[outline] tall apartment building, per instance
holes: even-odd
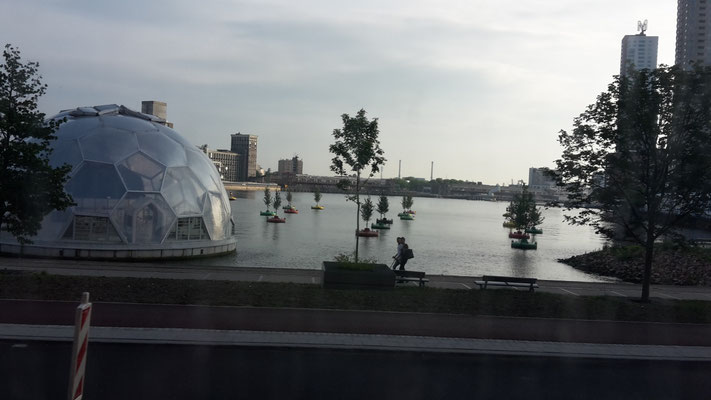
[[[283,173],[296,174],[303,174],[303,161],[296,156],[291,159],[282,159],[278,161],[278,171],[281,175]]]
[[[693,64],[699,64],[705,66],[711,66],[711,18],[707,15],[709,11],[708,7],[711,0],[678,0],[675,64],[687,68]]]
[[[237,134],[231,134],[231,152],[239,154],[238,181],[247,181],[251,178],[256,177],[256,170],[257,165],[256,161],[257,155],[257,142],[258,136],[254,135],[242,134],[238,132]]]
[[[548,168],[538,168],[531,167],[529,170],[528,185],[531,190],[536,190],[547,189],[555,187],[555,183],[553,179],[546,175],[545,172]]]
[[[623,37],[621,49],[620,75],[625,75],[631,67],[636,70],[646,69],[652,70],[657,67],[658,36],[648,36],[645,34],[646,22],[644,27],[638,35],[627,35]]]
[[[230,151],[225,149],[210,150],[205,147],[203,150],[212,161],[219,173],[222,181],[235,182],[239,180],[239,154]]]
[[[162,119],[165,121],[163,124],[170,128],[173,128],[173,123],[167,121],[167,103],[158,101],[142,101],[141,108],[141,113],[146,114],[153,115]]]

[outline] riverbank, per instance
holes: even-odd
[[[659,245],[655,249],[655,254],[652,269],[651,284],[676,285],[711,286],[711,249],[692,247],[680,247]],[[605,276],[614,277],[627,282],[638,283],[642,281],[644,261],[644,249],[639,246],[626,246],[622,247],[608,247],[601,250],[558,260],[584,272]]]
[[[673,323],[711,323],[711,302],[691,300],[655,300],[651,303],[642,304],[625,298],[606,296],[577,296],[510,290],[459,290],[411,287],[403,287],[385,291],[351,290],[326,290],[315,284],[174,279],[65,276],[42,273],[16,272],[7,270],[0,273],[0,299],[23,299],[77,301],[82,292],[89,291],[93,302],[123,302],[127,303],[262,307],[430,313],[593,320],[668,322]]]

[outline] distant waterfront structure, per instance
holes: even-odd
[[[257,146],[258,136],[246,134],[242,134],[238,132],[237,134],[231,134],[231,152],[239,154],[238,181],[247,181],[252,178],[256,177],[257,155]]]
[[[146,101],[142,101],[141,108],[141,113],[155,116],[163,120],[162,122],[158,121],[158,123],[162,123],[170,128],[173,128],[173,123],[167,121],[167,103],[153,100]]]
[[[687,68],[694,64],[698,64],[702,66],[711,66],[711,18],[707,15],[708,11],[709,0],[678,0],[675,64]]]
[[[532,190],[541,190],[554,188],[556,185],[554,180],[546,175],[545,172],[549,168],[540,168],[531,167],[529,170],[528,183],[528,187]]]
[[[297,156],[292,157],[294,158],[288,159],[282,159],[278,161],[278,173],[283,174],[283,173],[292,174],[303,174],[303,161]]]
[[[55,133],[56,139],[51,141],[50,165],[56,166],[67,164],[73,166],[64,189],[77,204],[64,211],[53,211],[43,219],[41,228],[31,244],[20,245],[9,235],[0,231],[1,251],[34,256],[103,259],[179,258],[219,254],[235,251],[236,243],[229,199],[216,170],[206,155],[172,129],[165,127],[161,118],[137,112],[115,104],[64,110],[54,117],[67,119]]]
[[[225,149],[212,150],[205,147],[203,150],[214,164],[220,176],[222,181],[237,182],[239,175],[239,154],[230,151]]]
[[[626,75],[630,68],[637,70],[647,69],[652,70],[657,68],[658,36],[646,36],[647,22],[645,19],[644,23],[640,22],[638,24],[639,33],[635,35],[625,35],[622,40],[621,51],[620,75]]]

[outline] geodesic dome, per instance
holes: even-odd
[[[207,156],[173,130],[164,126],[162,119],[133,111],[119,105],[103,105],[62,111],[53,119],[66,118],[57,131],[50,162],[54,167],[69,163],[72,168],[65,190],[72,196],[76,205],[64,211],[54,211],[44,218],[40,232],[33,239],[35,245],[63,249],[58,255],[77,257],[175,257],[221,253],[234,250],[235,244],[229,199],[215,167]]]

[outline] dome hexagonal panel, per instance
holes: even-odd
[[[61,124],[55,134],[60,139],[77,139],[88,134],[93,130],[101,126],[101,120],[98,118],[72,118]]]
[[[178,216],[195,215],[200,215],[203,211],[204,198],[206,190],[188,167],[175,167],[173,168],[168,168],[162,190],[162,194]]]
[[[113,207],[126,191],[123,183],[115,167],[111,164],[88,161],[84,161],[65,186],[65,190],[71,195],[76,203],[75,210],[83,213],[107,215]]]
[[[177,218],[169,206],[160,194],[129,192],[116,207],[111,217],[116,227],[120,227],[121,233],[128,243],[138,244],[161,243]]]
[[[138,144],[135,133],[126,130],[103,127],[90,134],[79,139],[84,159],[88,160],[111,163],[115,163],[138,151]]]
[[[105,126],[108,126],[132,132],[143,132],[150,131],[154,132],[158,131],[157,125],[150,121],[125,115],[106,115],[101,117]]]
[[[172,140],[159,131],[153,132],[136,132],[140,150],[147,154],[167,167],[187,166],[187,160],[184,147],[178,143]]]
[[[66,163],[71,165],[74,169],[80,164],[83,158],[77,139],[57,139],[59,140],[52,141],[51,144],[53,150],[50,156],[50,165],[53,167],[58,167]]]
[[[165,167],[150,158],[141,152],[139,152],[132,155],[118,164],[117,167],[120,174],[123,179],[128,190],[135,191],[160,191],[163,181],[165,171]]]
[[[220,192],[221,182],[218,186],[215,181],[220,182],[219,178],[219,174],[214,165],[204,153],[197,149],[193,150],[185,151],[188,157],[189,165],[191,169],[202,183],[205,185],[207,190],[213,192]]]
[[[60,211],[55,210],[48,214],[44,219],[40,230],[38,231],[37,238],[41,240],[59,240],[69,224],[71,223],[73,216],[72,212],[68,210]]]
[[[220,196],[213,193],[208,193],[205,206],[203,219],[207,228],[209,234],[212,240],[220,240],[229,237],[227,233],[230,226],[230,216],[225,213]]]

